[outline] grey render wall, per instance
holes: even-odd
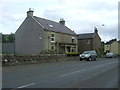
[[[43,28],[38,24],[40,23],[37,23],[34,19],[34,17],[27,17],[18,29],[15,34],[15,54],[28,55],[35,54],[39,54],[42,50],[43,52],[43,41],[44,37],[43,39],[44,32]],[[41,36],[41,40],[40,38]]]
[[[3,53],[8,54],[14,54],[15,50],[15,45],[14,47],[15,43],[2,43],[2,53],[5,54]]]

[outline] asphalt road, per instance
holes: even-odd
[[[18,66],[9,67],[5,67],[3,68],[2,79],[2,88],[17,88],[15,89],[24,88],[118,88],[118,59],[111,59],[113,58],[107,59],[102,58],[95,61],[73,61],[59,62],[55,62],[39,64]]]

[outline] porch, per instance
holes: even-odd
[[[77,52],[77,44],[73,43],[59,43],[60,49],[60,51],[67,53],[68,52]]]

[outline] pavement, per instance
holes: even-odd
[[[101,58],[96,61],[72,61],[56,62],[46,63],[26,65],[19,66],[5,67],[2,70],[2,88],[14,88],[14,90],[16,89],[27,88],[118,88],[118,58]]]

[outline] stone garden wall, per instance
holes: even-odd
[[[17,55],[2,55],[2,64],[3,68],[5,66],[11,66],[22,65],[33,64],[44,63],[49,62],[53,62],[68,61],[75,60],[79,60],[79,57],[69,57],[64,54],[42,54],[38,55],[21,55],[23,56]]]

